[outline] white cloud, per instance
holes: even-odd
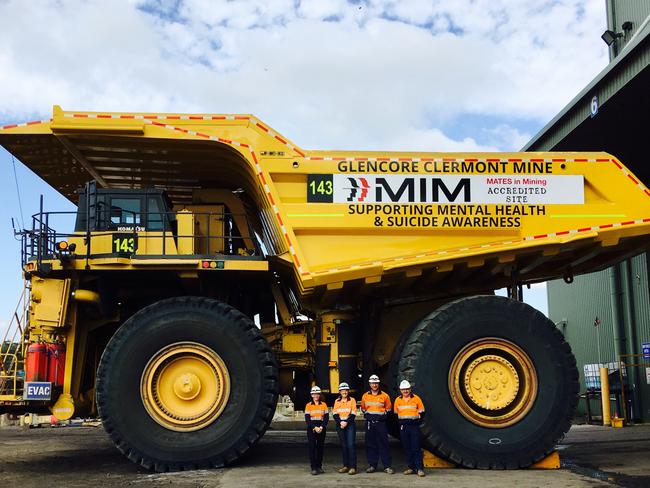
[[[387,139],[382,147],[387,150],[404,151],[412,150],[415,147],[423,151],[463,152],[486,151],[497,151],[499,147],[492,145],[478,145],[474,139],[467,137],[460,140],[451,139],[438,129],[424,129],[411,128],[404,130],[394,137]]]
[[[297,12],[298,16],[304,17],[310,19],[322,20],[324,19],[341,18],[355,8],[355,6],[349,4],[344,0],[304,0],[300,2]]]
[[[605,26],[605,2],[592,0],[412,0],[347,2],[343,0],[188,0],[114,1],[88,0],[39,1],[0,0],[0,121],[20,121],[49,115],[53,103],[71,109],[89,110],[254,113],[303,147],[325,149],[376,149],[453,151],[512,150],[520,147],[532,136],[516,122],[526,119],[528,127],[547,121],[605,66],[608,52],[599,37]],[[546,312],[545,284],[523,293],[538,308]],[[451,123],[464,117],[485,118],[484,124],[473,122],[476,129],[461,131]],[[13,195],[12,181],[6,180],[0,188],[3,194]]]
[[[154,2],[79,0],[32,3],[11,0],[0,3],[0,119],[20,120],[27,114],[47,114],[52,103],[78,109],[219,112],[253,112],[304,147],[378,149],[513,149],[521,146],[529,135],[508,124],[490,127],[470,138],[442,132],[446,123],[463,114],[488,115],[505,119],[547,120],[606,64],[606,51],[599,37],[604,24],[604,9],[600,2],[573,0],[531,3],[512,0],[363,2],[278,0]]]
[[[526,132],[522,132],[516,128],[504,124],[500,124],[494,127],[490,127],[483,129],[487,142],[502,150],[509,151],[516,151],[525,145],[531,138],[531,134]]]

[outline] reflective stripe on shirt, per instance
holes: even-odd
[[[348,419],[350,415],[356,415],[356,402],[353,397],[349,397],[346,401],[337,399],[334,404],[332,413],[335,415],[338,415],[340,420],[344,421]]]
[[[401,420],[409,420],[422,418],[420,414],[425,411],[424,406],[419,396],[413,395],[405,399],[400,396],[395,401],[395,409],[398,414],[398,418]]]
[[[367,417],[384,417],[386,413],[391,411],[391,402],[389,397],[385,392],[380,392],[376,395],[368,392],[363,395],[361,405]]]
[[[327,405],[323,402],[317,405],[310,403],[305,407],[305,414],[310,416],[311,420],[323,420],[324,416],[328,413]]]

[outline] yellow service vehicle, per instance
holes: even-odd
[[[261,438],[272,419],[279,394],[290,394],[301,409],[314,382],[331,395],[341,379],[359,393],[371,373],[380,374],[384,389],[394,394],[399,380],[407,378],[422,397],[429,413],[421,426],[427,449],[458,465],[477,468],[520,468],[544,458],[568,429],[578,397],[576,361],[562,335],[544,315],[520,301],[524,285],[601,269],[648,248],[650,229],[650,191],[613,156],[603,153],[412,153],[303,150],[252,115],[198,115],[71,112],[55,107],[51,120],[0,127],[1,145],[78,206],[74,216],[40,210],[29,229],[21,230],[27,320],[18,323],[20,339],[5,342],[1,351],[0,410],[16,412],[51,411],[58,419],[97,414],[118,448],[133,461],[160,471],[225,465],[237,459]],[[494,296],[494,289],[507,287],[510,298]]]

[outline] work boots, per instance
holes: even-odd
[[[341,467],[338,471],[338,473],[347,473],[349,470],[349,468],[345,466]]]

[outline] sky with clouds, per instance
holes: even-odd
[[[0,0],[0,124],[47,118],[53,104],[77,110],[252,113],[304,148],[460,151],[519,149],[607,64],[607,48],[600,38],[606,24],[604,0],[406,0],[400,1],[290,0],[238,1],[192,0],[179,1],[91,0]],[[0,257],[5,277],[0,283],[0,318],[7,317],[20,292],[19,246],[12,238],[10,219],[20,214],[12,159],[0,148],[0,243],[6,251]],[[47,206],[53,210],[71,209],[69,204],[17,161],[15,167],[25,217],[37,211],[39,193],[45,194]],[[534,287],[532,302],[541,309],[546,308],[544,287]]]

